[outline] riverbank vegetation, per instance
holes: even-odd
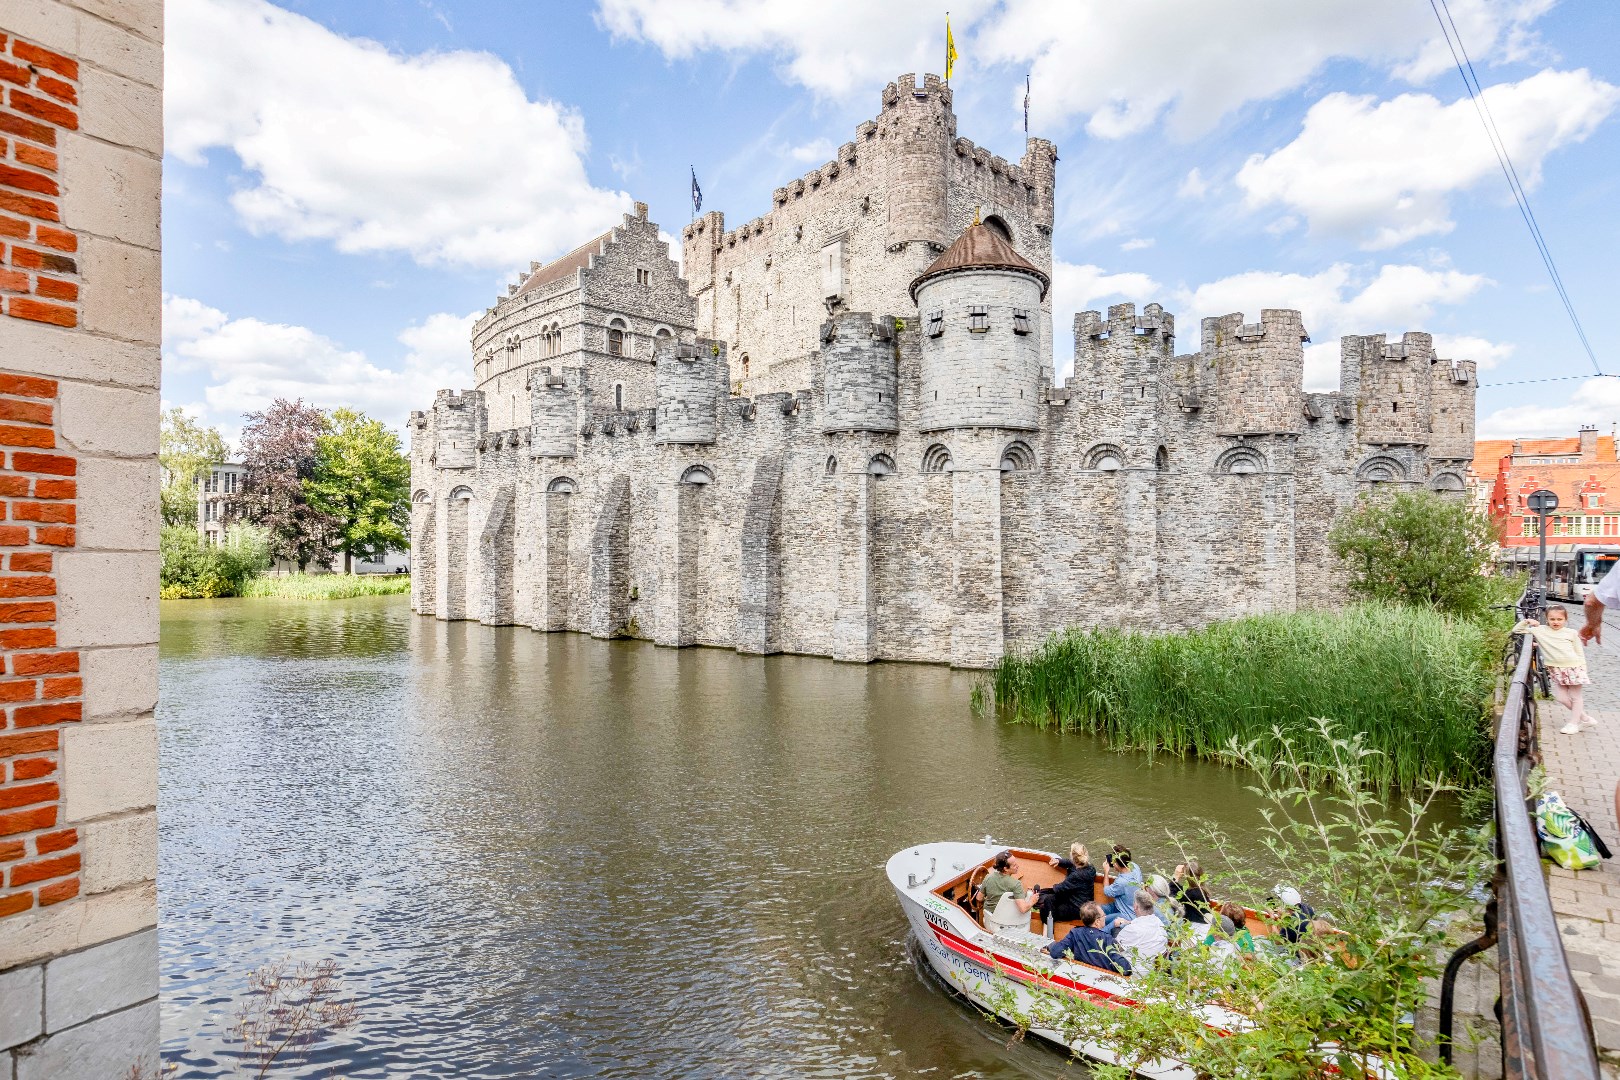
[[[236,525],[227,530],[222,543],[216,546],[206,545],[194,524],[163,525],[160,534],[160,598],[165,599],[194,599],[239,596],[258,573],[269,566],[269,540],[264,530],[248,525]]]
[[[312,574],[290,573],[277,575],[259,575],[247,581],[241,595],[252,598],[313,600],[320,599],[334,599],[405,594],[409,592],[411,580],[409,574]]]
[[[1425,1010],[1428,988],[1457,942],[1477,932],[1478,897],[1492,867],[1485,831],[1437,824],[1436,807],[1457,789],[1447,784],[1427,784],[1394,809],[1373,791],[1367,767],[1378,760],[1364,741],[1321,721],[1309,746],[1281,737],[1275,754],[1263,754],[1252,744],[1230,743],[1223,757],[1252,770],[1268,807],[1266,827],[1237,844],[1213,826],[1200,837],[1179,841],[1183,858],[1202,862],[1208,894],[1259,910],[1280,907],[1277,881],[1254,871],[1249,855],[1258,841],[1275,865],[1290,867],[1288,881],[1316,911],[1297,945],[1262,936],[1253,952],[1235,952],[1205,943],[1206,926],[1173,919],[1174,950],[1131,978],[1132,1008],[1106,1008],[1061,991],[1037,992],[1030,1007],[1019,1009],[1010,994],[994,1004],[1024,1027],[1059,1032],[1064,1040],[1106,1045],[1121,1055],[1120,1065],[1093,1065],[1101,1080],[1122,1080],[1155,1060],[1177,1059],[1199,1076],[1287,1080],[1318,1080],[1330,1071],[1343,1077],[1456,1077],[1456,1071],[1439,1063],[1429,1025],[1412,1023]],[[1202,1011],[1213,1004],[1230,1011],[1223,1037],[1212,1038]]]
[[[1341,610],[1317,610],[1252,616],[1178,633],[1141,633],[1112,629],[1070,629],[1027,652],[1007,655],[974,691],[976,705],[997,707],[1011,720],[1100,734],[1115,746],[1217,758],[1236,740],[1270,756],[1289,738],[1306,754],[1320,749],[1314,718],[1328,718],[1371,750],[1365,776],[1378,787],[1411,790],[1429,780],[1448,779],[1468,786],[1488,776],[1489,734],[1487,719],[1508,614],[1491,606],[1512,602],[1520,583],[1483,574],[1489,556],[1488,525],[1463,504],[1421,491],[1357,504],[1334,526],[1333,545],[1344,560],[1350,592],[1367,600]]]

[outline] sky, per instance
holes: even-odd
[[[402,431],[409,410],[429,406],[434,390],[471,385],[470,324],[526,268],[588,241],[641,199],[669,235],[691,219],[689,168],[697,170],[705,205],[736,225],[768,211],[773,189],[823,163],[879,110],[882,86],[902,73],[942,70],[945,10],[905,0],[528,0],[168,0],[166,84],[164,398],[236,438],[244,414],[280,397],[362,409]],[[958,133],[1013,161],[1022,156],[1025,79],[1030,85],[1030,131],[1059,145],[1054,294],[1058,375],[1072,366],[1072,313],[1123,301],[1163,303],[1187,332],[1204,316],[1293,306],[1306,316],[1308,389],[1336,388],[1339,335],[1431,331],[1443,356],[1479,364],[1479,437],[1573,435],[1579,424],[1620,425],[1620,378],[1597,377],[1530,236],[1427,0],[952,0]],[[1620,372],[1613,255],[1620,239],[1620,5],[1584,0],[1448,0],[1487,102],[1602,371]]]

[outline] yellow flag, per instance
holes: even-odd
[[[948,84],[952,75],[955,62],[958,56],[951,29],[949,17],[947,15],[946,36],[945,79]]]

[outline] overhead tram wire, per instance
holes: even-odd
[[[1460,75],[1481,119],[1497,159],[1548,273],[1588,358],[1598,375],[1604,374],[1563,282],[1553,257],[1531,208],[1525,191],[1492,115],[1472,63],[1449,9],[1448,0],[1429,0]]]

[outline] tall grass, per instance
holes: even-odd
[[[1498,629],[1415,607],[1365,604],[1338,611],[1315,611],[1248,617],[1184,633],[1153,635],[1111,630],[1073,630],[1056,635],[1030,653],[1005,657],[974,693],[978,705],[996,705],[1012,720],[1102,734],[1112,745],[1215,758],[1223,756],[1231,741],[1255,742],[1260,756],[1276,756],[1291,739],[1299,752],[1326,751],[1312,718],[1330,718],[1342,734],[1360,733],[1376,755],[1367,758],[1367,776],[1379,786],[1411,789],[1432,778],[1470,784],[1485,775],[1489,751],[1487,710],[1494,684],[1493,654],[1501,639]]]
[[[410,576],[406,574],[372,574],[368,575],[291,573],[282,575],[260,575],[249,580],[241,593],[244,597],[311,600],[316,599],[339,599],[408,593],[410,588]]]

